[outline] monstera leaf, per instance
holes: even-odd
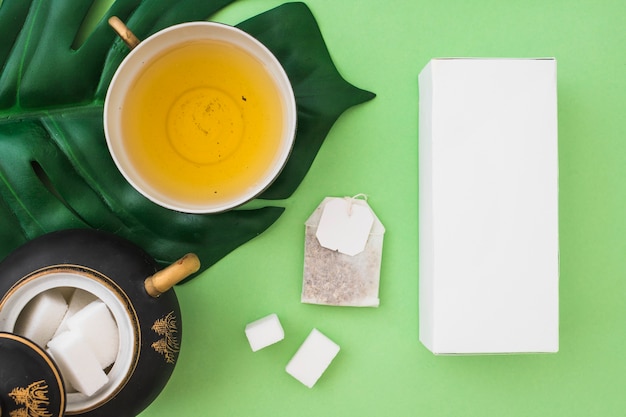
[[[116,0],[81,46],[73,48],[77,33],[92,6],[91,2],[70,0],[4,0],[0,5],[0,30],[3,40],[0,44],[0,230],[0,259],[23,242],[45,233],[66,228],[92,228],[112,232],[141,246],[162,265],[169,264],[185,252],[197,252],[205,269],[242,244],[263,232],[278,219],[284,208],[270,206],[254,209],[239,209],[212,215],[184,214],[157,206],[136,192],[119,173],[109,155],[104,138],[102,118],[103,104],[108,85],[116,69],[128,51],[106,23],[110,16],[118,15],[140,39],[173,24],[194,20],[204,20],[235,0]],[[372,93],[356,88],[343,79],[334,66],[316,22],[307,6],[302,3],[289,3],[240,23],[239,27],[256,37],[274,52],[285,68],[294,88],[298,110],[298,130],[292,156],[277,181],[262,195],[263,199],[284,199],[290,196],[303,179],[333,123],[347,108],[374,98]]]

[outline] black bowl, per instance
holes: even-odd
[[[110,372],[116,375],[113,382],[90,398],[67,394],[66,413],[92,417],[125,416],[134,417],[152,402],[164,388],[172,373],[178,357],[182,335],[181,314],[178,301],[173,290],[167,291],[157,298],[147,295],[143,281],[157,271],[156,262],[144,251],[133,243],[109,233],[87,229],[73,229],[46,234],[27,243],[8,256],[0,265],[0,331],[13,332],[14,321],[10,317],[15,315],[15,306],[24,304],[24,300],[15,301],[24,294],[31,294],[49,286],[74,286],[64,284],[64,273],[73,277],[74,282],[88,283],[87,288],[100,288],[116,302],[118,312],[117,321],[123,323],[129,334],[116,362],[126,364],[120,369],[113,368]],[[5,371],[0,368],[0,376]]]

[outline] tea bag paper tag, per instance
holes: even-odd
[[[333,198],[328,201],[324,207],[319,223],[316,235],[320,245],[325,248],[338,251],[347,255],[353,256],[363,252],[367,243],[370,232],[374,223],[374,216],[371,210],[365,201],[354,198]]]

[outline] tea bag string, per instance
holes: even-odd
[[[349,218],[352,214],[352,209],[353,203],[358,199],[362,199],[360,200],[366,201],[368,200],[368,196],[366,194],[360,193],[352,197],[344,197],[347,203],[347,211]]]

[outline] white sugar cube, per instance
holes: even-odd
[[[119,333],[116,322],[105,303],[99,300],[90,303],[67,320],[67,326],[70,331],[80,333],[98,360],[103,370],[114,362],[117,356],[119,345]]]
[[[87,343],[79,332],[72,331],[68,331],[55,336],[48,344],[48,350],[55,361],[63,377],[77,390],[83,394],[90,396],[108,383],[108,377],[102,369],[98,360]]]
[[[15,333],[28,338],[41,347],[45,347],[49,340],[53,337],[67,310],[68,306],[60,290],[58,289],[50,289],[39,294],[29,301],[18,317],[14,331]]]
[[[245,329],[245,333],[253,352],[257,351],[268,346],[284,339],[284,331],[276,314],[271,314],[248,324]]]
[[[285,368],[288,373],[311,389],[328,367],[339,351],[340,347],[326,336],[314,328]]]
[[[59,287],[58,289],[61,293],[66,301],[69,303],[69,301],[73,293],[74,293],[75,289],[74,287]]]
[[[55,336],[67,330],[68,330],[67,324],[67,320],[90,303],[96,300],[96,296],[89,292],[79,289],[75,289],[67,294],[66,298],[68,301],[68,308],[65,314],[61,323],[54,334]]]

